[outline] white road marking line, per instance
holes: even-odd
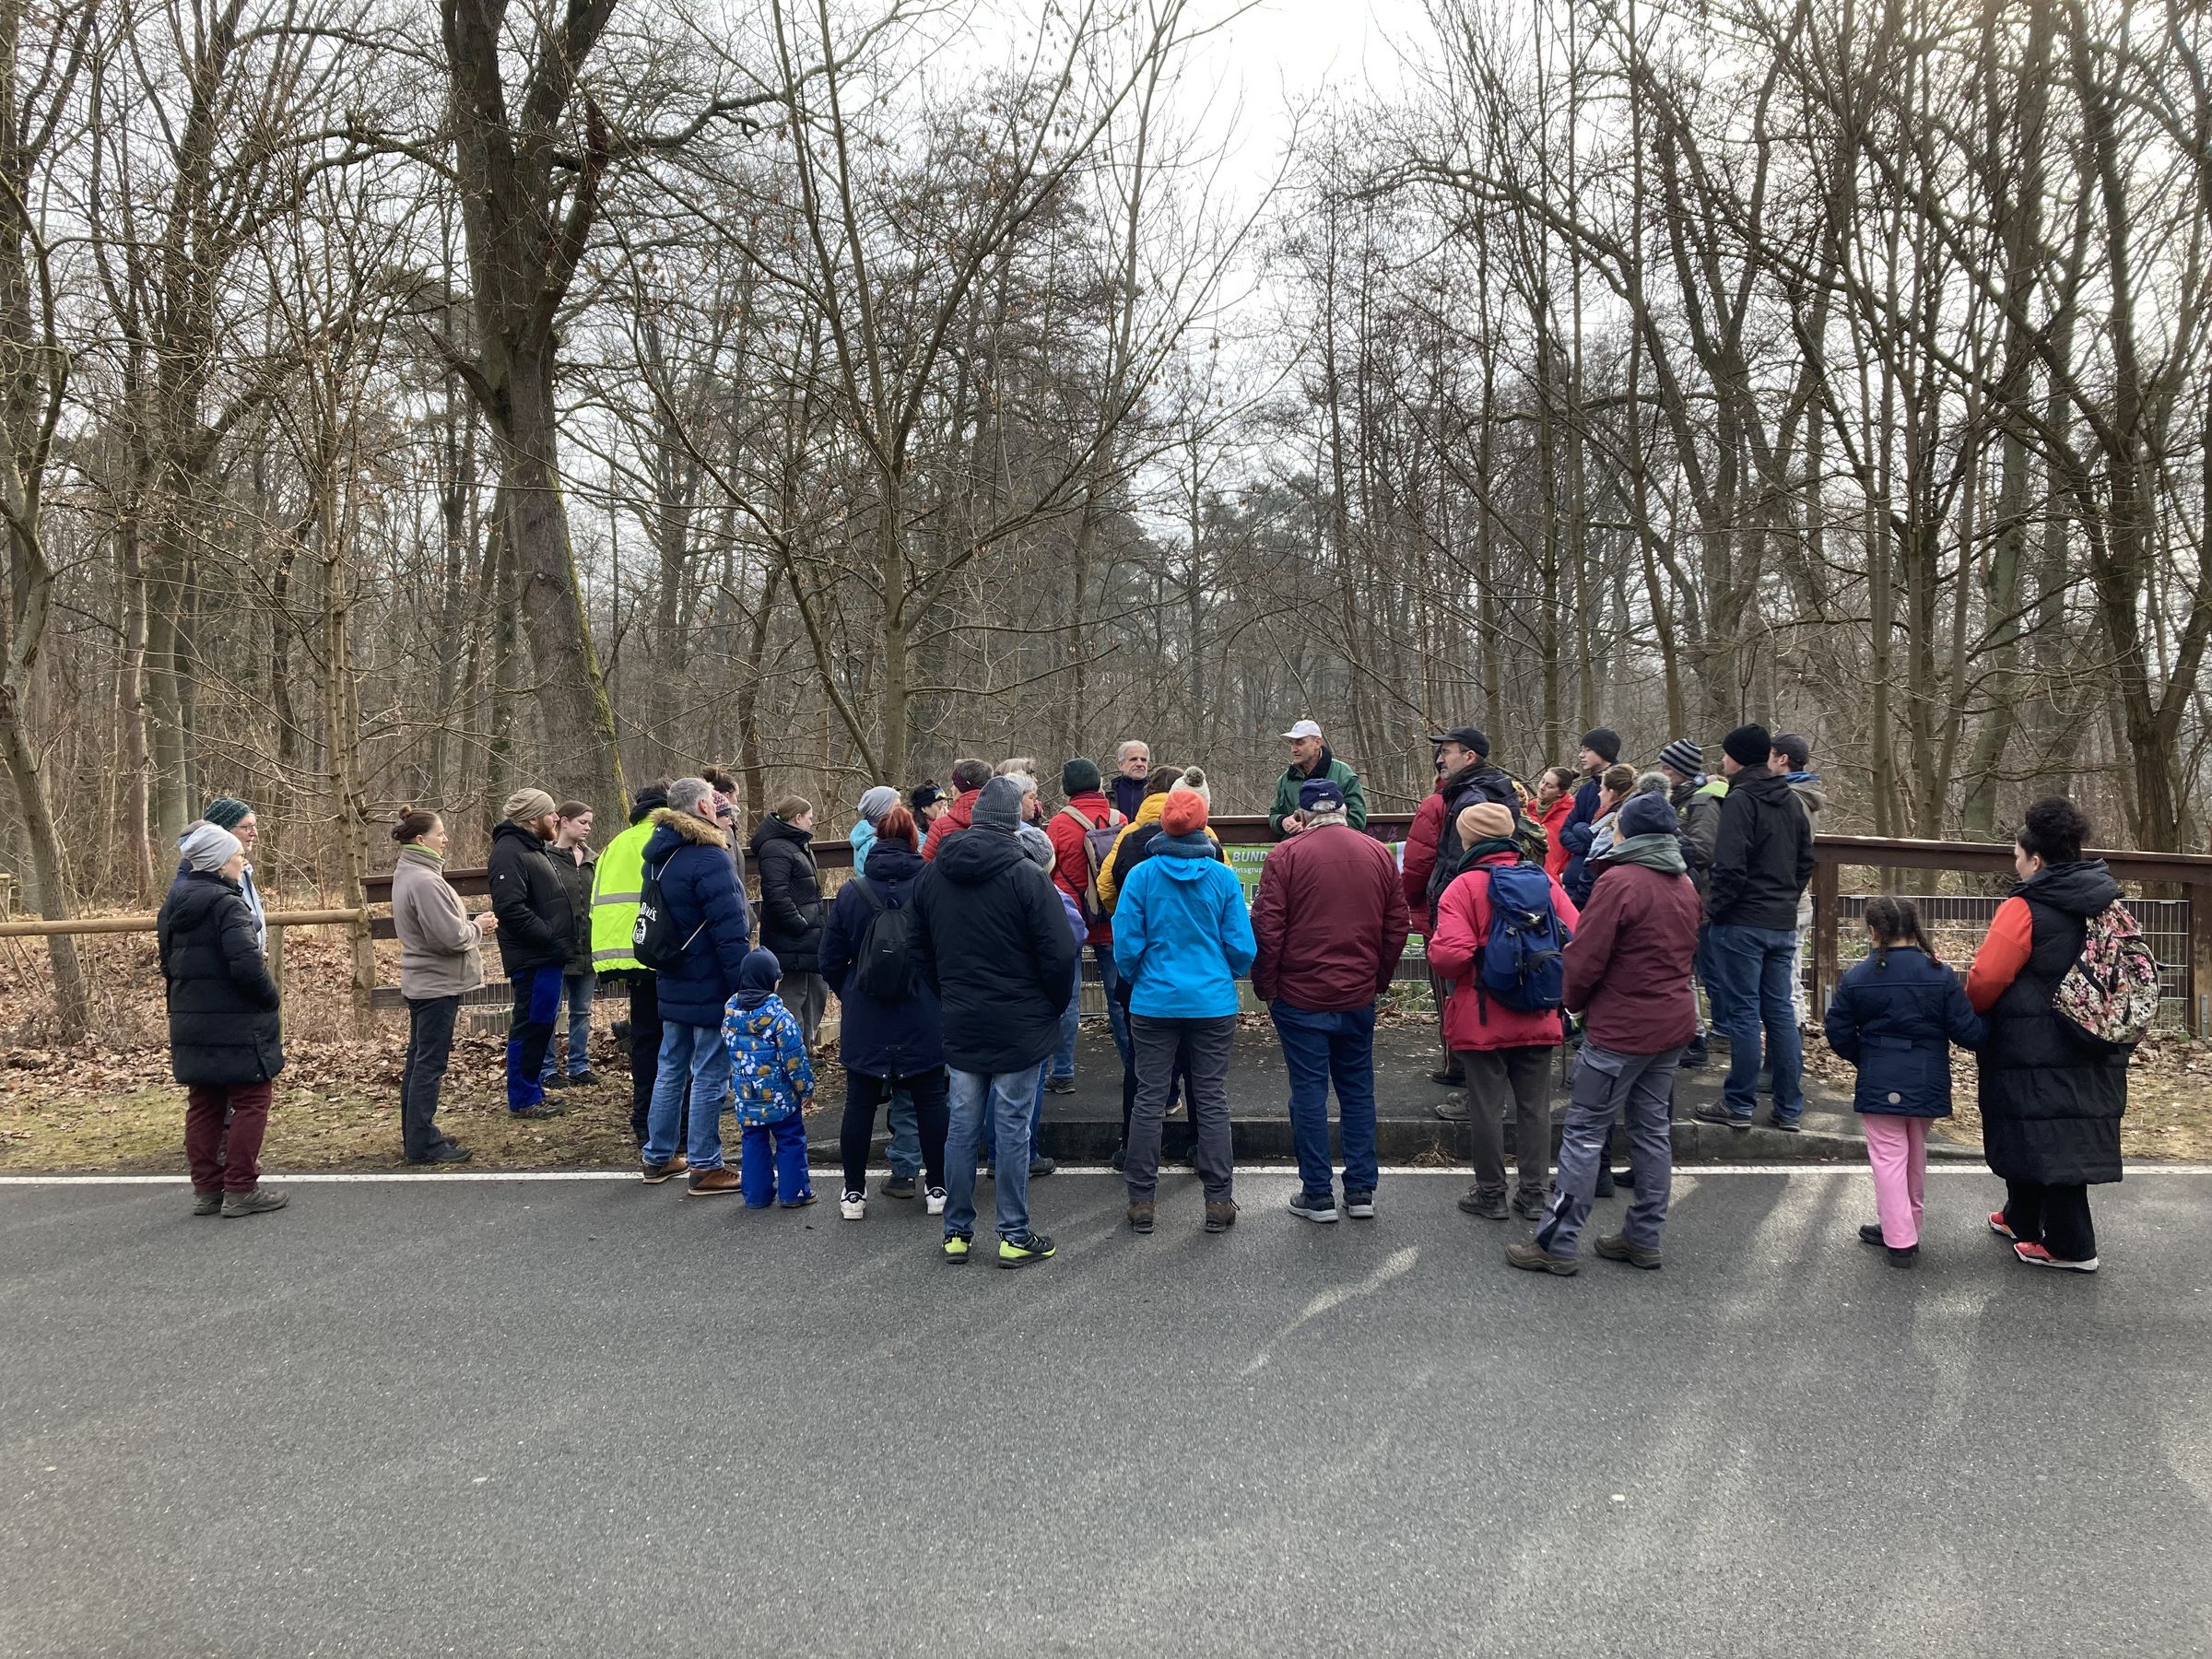
[[[265,1180],[297,1184],[516,1182],[639,1182],[636,1170],[592,1170],[523,1171],[473,1171],[446,1172],[406,1171],[283,1172],[265,1170]],[[1836,1163],[1674,1165],[1675,1174],[1684,1179],[1739,1175],[1763,1176],[1864,1177],[1865,1165],[1853,1161]],[[41,1187],[110,1185],[180,1186],[187,1183],[182,1171],[172,1174],[0,1174],[0,1186]],[[2164,1175],[2212,1176],[2212,1163],[2127,1165],[2129,1180]],[[1380,1172],[1388,1176],[1469,1179],[1467,1166],[1382,1166]],[[1927,1175],[1990,1175],[1980,1163],[1930,1163]],[[1295,1165],[1238,1165],[1237,1175],[1256,1177],[1298,1176]],[[1102,1166],[1062,1166],[1053,1177],[1119,1175],[1119,1171]],[[671,1192],[682,1190],[671,1182]]]

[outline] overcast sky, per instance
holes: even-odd
[[[1419,0],[1265,0],[1201,47],[1193,63],[1192,93],[1218,81],[1222,92],[1206,112],[1227,128],[1230,111],[1240,112],[1233,132],[1226,132],[1231,173],[1254,188],[1273,176],[1280,152],[1290,133],[1288,109],[1325,88],[1335,88],[1348,101],[1362,96],[1368,87],[1393,87],[1399,79],[1397,62],[1385,35],[1406,36],[1420,20]]]

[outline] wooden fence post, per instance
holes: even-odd
[[[1821,1019],[1839,977],[1840,866],[1825,858],[1818,862],[1812,881],[1814,954],[1810,1005],[1812,1018],[1817,1022]]]
[[[2201,1039],[2212,1036],[2212,883],[2190,882],[2183,888],[2188,904],[2188,940],[2189,946],[2186,1013],[2186,1026],[2191,1035]]]

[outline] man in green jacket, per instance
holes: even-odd
[[[591,910],[591,954],[593,970],[604,980],[626,982],[629,989],[629,1044],[633,1100],[630,1122],[635,1140],[643,1145],[663,1034],[655,975],[635,961],[633,939],[643,880],[643,850],[654,829],[651,814],[666,805],[666,783],[657,781],[640,787],[633,798],[629,828],[614,838],[599,856],[594,882]],[[679,1125],[678,1145],[685,1138]]]
[[[1278,839],[1288,838],[1303,828],[1304,818],[1297,805],[1300,786],[1310,779],[1325,779],[1337,784],[1345,795],[1345,819],[1353,829],[1364,830],[1369,814],[1359,777],[1351,768],[1335,758],[1324,740],[1320,726],[1312,719],[1300,719],[1284,735],[1290,747],[1290,763],[1279,782],[1269,823]]]

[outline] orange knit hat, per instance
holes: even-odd
[[[1194,790],[1176,789],[1169,794],[1163,806],[1160,820],[1163,830],[1168,834],[1179,836],[1193,834],[1204,829],[1208,821],[1207,804],[1203,795]]]

